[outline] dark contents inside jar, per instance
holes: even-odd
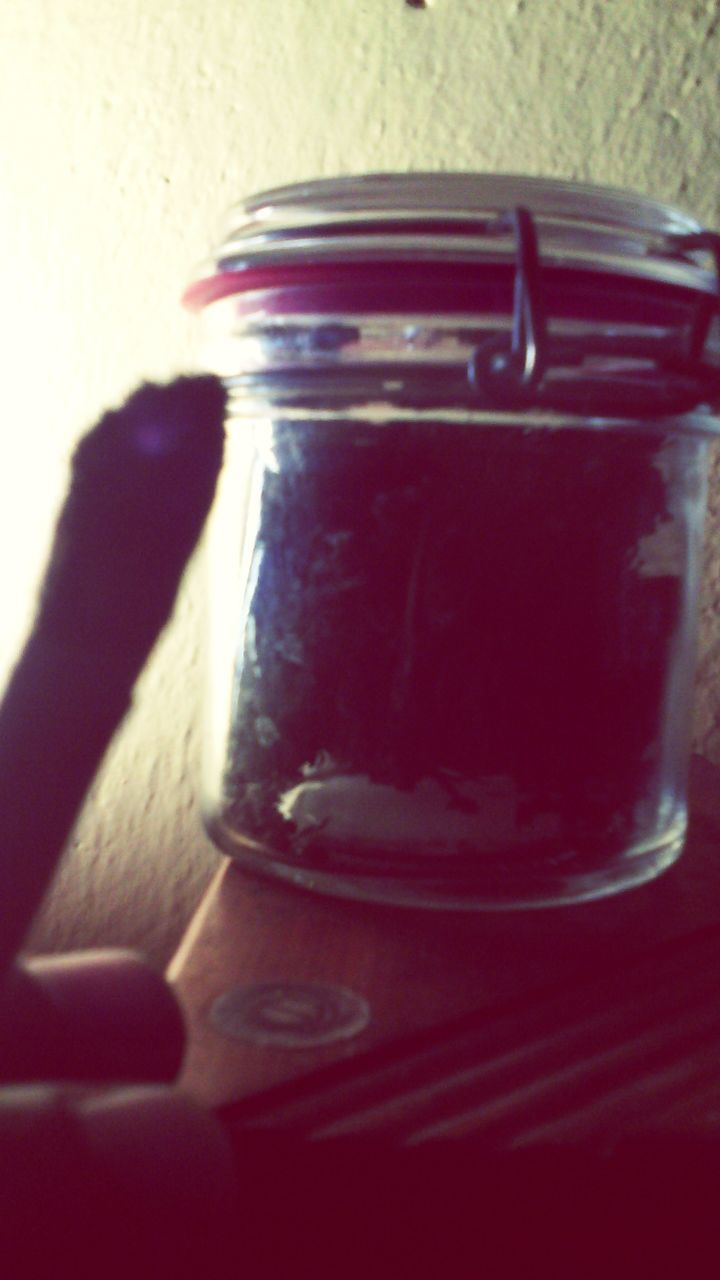
[[[672,807],[662,761],[672,651],[685,609],[681,557],[687,530],[669,507],[670,474],[680,474],[674,458],[688,442],[668,440],[654,432],[564,428],[556,430],[421,421],[383,424],[336,420],[268,423],[273,462],[263,470],[260,523],[245,601],[247,624],[237,668],[224,820],[275,858],[304,866],[377,876],[407,874],[457,876],[458,885],[471,884],[474,867],[493,859],[531,871],[544,860],[570,860],[569,871],[593,870],[658,826],[660,812]]]

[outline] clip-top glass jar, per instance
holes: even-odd
[[[648,880],[676,860],[684,842],[697,587],[708,442],[718,426],[711,409],[720,387],[716,237],[675,209],[612,190],[515,177],[438,174],[372,176],[311,183],[256,196],[239,210],[213,269],[188,291],[187,302],[203,312],[206,365],[223,376],[230,391],[228,455],[214,526],[210,717],[205,766],[205,805],[209,832],[219,847],[249,866],[328,893],[433,907],[526,907],[591,898]]]

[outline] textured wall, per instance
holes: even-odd
[[[524,171],[628,186],[684,205],[714,226],[719,224],[720,138],[717,125],[720,3],[658,0],[429,0],[425,9],[394,0],[104,0],[14,0],[0,18],[0,278],[8,325],[4,327],[4,421],[0,444],[0,568],[5,604],[0,625],[0,662],[7,666],[20,640],[73,444],[82,428],[140,379],[168,375],[191,362],[191,326],[177,306],[178,293],[211,243],[226,206],[246,192],[303,178],[378,169],[447,168]],[[98,940],[138,943],[158,957],[167,953],[215,860],[199,828],[194,798],[203,599],[198,563],[189,572],[177,615],[144,677],[135,704],[86,807],[36,938],[43,947]],[[720,507],[714,506],[705,586],[698,706],[698,744],[719,759],[720,652],[714,619],[720,604]]]

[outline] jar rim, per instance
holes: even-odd
[[[660,233],[700,231],[701,226],[693,217],[673,206],[624,188],[516,173],[437,171],[396,172],[392,171],[318,179],[275,187],[248,197],[231,211],[231,219],[244,218],[256,222],[280,219],[289,220],[294,211],[308,210],[331,217],[338,212],[375,210],[388,215],[410,211],[456,212],[476,215],[525,203],[536,214],[575,216],[591,213],[600,220]]]
[[[648,414],[717,403],[720,386],[720,236],[668,204],[617,189],[521,175],[441,172],[371,174],[301,183],[253,195],[235,210],[213,266],[185,292],[185,303],[241,342],[260,340],[260,361],[270,378],[324,390],[326,366],[349,387],[374,363],[377,387],[423,397],[431,384],[435,394],[460,395],[456,381],[444,387],[442,364],[450,360],[452,377],[472,386],[473,395],[499,404],[538,403],[565,409],[598,394],[598,411],[620,395],[645,398]],[[373,328],[377,316],[385,316],[395,329],[384,346],[374,341]],[[408,315],[420,315],[429,352],[419,354]],[[469,354],[456,335],[470,328],[475,336]],[[629,346],[625,342],[628,325],[637,329]]]
[[[708,293],[717,292],[717,275],[710,251],[694,243],[705,231],[696,219],[669,204],[617,188],[526,175],[448,172],[391,172],[315,180],[271,189],[249,197],[231,211],[217,254],[203,277],[225,276],[231,291],[244,291],[244,273],[261,269],[281,270],[313,262],[328,270],[350,263],[414,262],[505,263],[513,261],[515,246],[512,230],[502,223],[503,214],[520,206],[534,218],[541,264],[547,268],[568,267],[609,274],[654,279]],[[204,306],[199,281],[190,305]]]

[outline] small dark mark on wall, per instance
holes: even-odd
[[[426,9],[428,6],[427,0],[405,0],[406,6],[411,8],[418,9]]]

